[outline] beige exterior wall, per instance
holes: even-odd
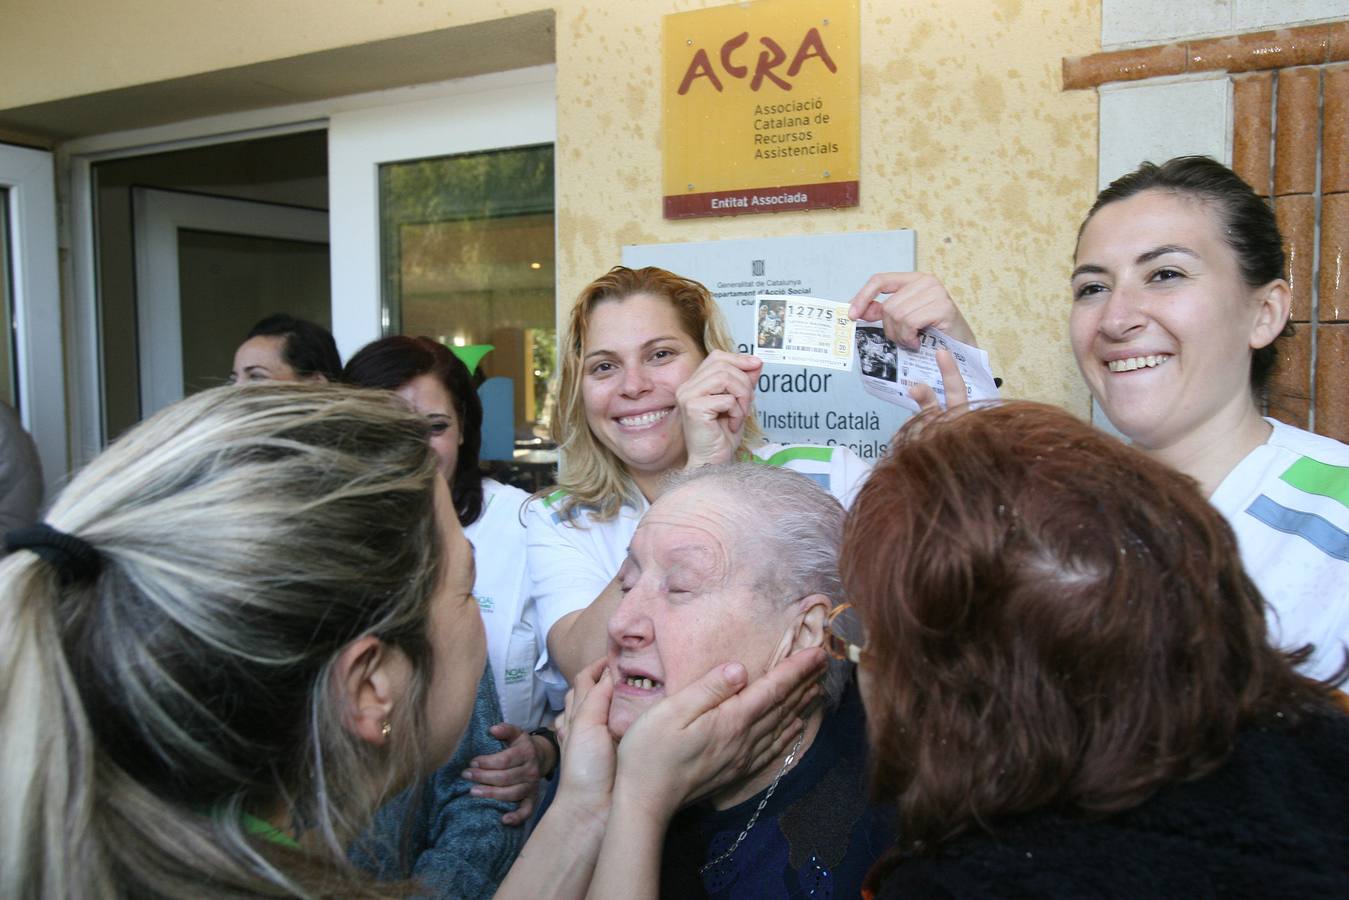
[[[1094,93],[1061,91],[1061,59],[1099,50],[1100,10],[1097,0],[860,0],[863,38],[861,206],[851,209],[667,222],[661,218],[660,38],[663,15],[714,4],[679,0],[556,0],[558,294],[566,301],[591,277],[618,261],[622,244],[908,228],[917,232],[918,266],[945,279],[1006,381],[1005,394],[1058,403],[1085,417],[1089,403],[1067,345],[1068,277],[1076,227],[1094,194],[1096,175],[1097,98]],[[210,2],[206,0],[6,0],[0,32],[0,110],[548,9],[531,0],[313,0]]]

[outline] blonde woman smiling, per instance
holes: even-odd
[[[743,458],[791,468],[813,479],[846,505],[869,467],[847,448],[766,444],[755,418],[753,399],[762,361],[735,351],[721,313],[704,285],[658,268],[630,269],[619,265],[582,290],[560,344],[561,380],[553,434],[564,456],[558,488],[530,504],[525,513],[533,600],[549,666],[543,677],[559,690],[606,650],[606,624],[618,600],[615,578],[642,513],[660,493],[666,473]]]

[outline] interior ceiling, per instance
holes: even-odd
[[[188,119],[305,102],[555,62],[554,13],[549,9],[516,16],[390,39],[37,104],[0,110],[0,130],[57,142],[94,134],[153,126]]]

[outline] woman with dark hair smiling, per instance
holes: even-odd
[[[1269,624],[1275,645],[1287,648],[1315,645],[1300,664],[1304,673],[1323,678],[1337,670],[1349,641],[1349,445],[1261,415],[1282,338],[1292,334],[1283,242],[1271,206],[1225,165],[1196,155],[1142,165],[1103,189],[1080,227],[1075,253],[1068,330],[1078,367],[1099,408],[1135,447],[1194,479],[1235,531],[1243,562],[1268,602]],[[927,305],[926,319],[940,323],[960,319],[951,299],[930,276],[891,273],[873,277],[852,302],[853,318],[884,319],[887,334],[897,341],[914,337],[913,309]],[[928,280],[923,299],[911,296],[914,278]]]
[[[874,791],[898,804],[900,842],[873,871],[868,881],[877,897],[1065,897],[1344,896],[1349,893],[1349,719],[1335,706],[1332,684],[1308,680],[1293,669],[1307,651],[1283,653],[1268,641],[1262,596],[1242,568],[1232,530],[1191,479],[1050,406],[1008,403],[963,414],[922,415],[902,432],[861,490],[847,522],[842,562],[844,587],[862,624],[861,633],[834,634],[860,661],[860,686],[868,716]]]

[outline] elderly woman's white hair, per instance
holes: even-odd
[[[679,470],[664,480],[667,493],[693,484],[722,492],[728,504],[720,510],[737,523],[739,541],[747,548],[742,557],[759,561],[755,587],[761,595],[786,605],[813,594],[824,595],[836,605],[844,601],[839,565],[845,511],[839,502],[809,476],[784,468],[748,461]],[[846,683],[847,663],[831,661],[825,685],[829,704],[837,702]]]

